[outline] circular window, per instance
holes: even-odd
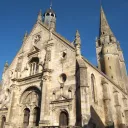
[[[67,78],[66,74],[62,73],[59,77],[59,82],[62,83],[66,82]]]

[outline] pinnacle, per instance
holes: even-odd
[[[75,35],[76,39],[78,37],[80,37],[79,31],[77,29],[76,33],[76,37]]]
[[[41,8],[38,15],[41,15],[42,17],[42,11]]]
[[[6,67],[8,67],[9,66],[8,61],[6,61],[5,66]]]
[[[77,29],[75,37],[75,44],[81,44],[81,41],[79,31]]]
[[[37,21],[40,21],[38,22],[42,21],[42,10],[40,9],[38,16]]]

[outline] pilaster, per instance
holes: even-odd
[[[104,80],[102,80],[103,92],[104,107],[105,113],[105,122],[108,128],[109,127],[113,126],[113,122],[112,113],[111,107],[112,109],[110,95],[109,91],[109,87],[108,83]]]
[[[50,41],[49,41],[47,45],[46,46],[46,53],[44,65],[43,70],[43,74],[41,88],[42,92],[41,101],[41,107],[40,120],[39,125],[41,126],[45,126],[49,125],[50,121],[49,122],[50,111],[49,113],[50,109],[49,111],[50,108],[49,101],[50,103],[49,99],[50,101],[49,92],[48,92],[50,85],[50,74],[52,70],[51,69],[50,63],[51,59],[51,50],[53,45],[52,45]]]

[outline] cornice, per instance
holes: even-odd
[[[21,82],[26,81],[32,79],[36,77],[41,77],[42,75],[42,73],[38,73],[38,74],[33,75],[19,79],[15,79],[17,78],[12,79],[12,81]]]

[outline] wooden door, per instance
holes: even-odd
[[[60,113],[59,124],[61,126],[68,126],[68,114],[66,112],[62,112]]]

